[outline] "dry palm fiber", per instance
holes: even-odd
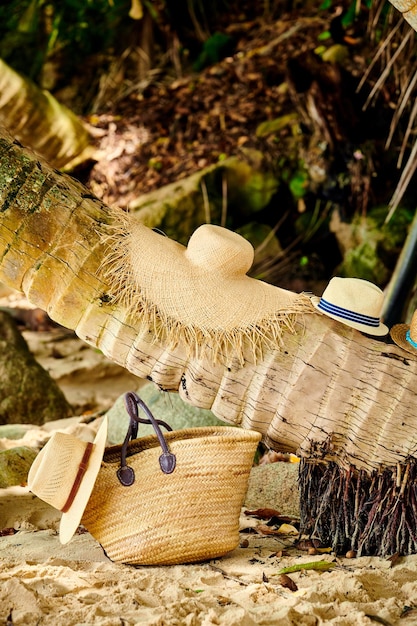
[[[343,554],[350,550],[354,550],[358,556],[365,555],[389,556],[395,554],[404,555],[417,553],[417,461],[414,457],[409,462],[370,473],[353,468],[342,468],[336,463],[316,463],[306,460],[302,460],[299,473],[301,525],[300,532],[320,542],[321,546],[330,546],[338,554]]]

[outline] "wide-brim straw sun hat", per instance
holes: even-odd
[[[391,337],[396,344],[407,352],[417,355],[417,309],[413,315],[410,324],[397,324],[392,327],[390,331]]]
[[[107,438],[107,417],[105,415],[93,442],[84,441],[68,433],[54,432],[49,440],[39,453],[32,464],[28,476],[28,488],[37,496],[63,513],[60,522],[59,535],[61,543],[66,544],[72,537],[77,529],[92,491],[101,465]]]
[[[389,331],[388,327],[382,323],[380,318],[384,299],[384,295],[381,289],[371,282],[362,279],[352,278],[332,277],[321,298],[313,296],[312,301],[317,310],[329,317],[369,335],[380,336],[386,335]]]
[[[124,302],[134,318],[150,326],[155,336],[171,346],[181,342],[196,356],[209,346],[213,360],[232,354],[242,362],[245,341],[250,347],[255,361],[265,345],[279,345],[283,329],[292,330],[296,313],[314,311],[307,296],[288,291],[247,276],[254,259],[254,249],[248,241],[237,233],[216,225],[204,224],[193,233],[186,247],[150,229],[131,216],[121,211],[115,214],[115,222],[105,240],[109,250],[104,264],[106,277],[115,300]]]

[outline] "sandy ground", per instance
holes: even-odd
[[[201,625],[250,626],[255,624],[287,626],[329,624],[356,626],[371,624],[417,624],[417,610],[411,610],[417,603],[417,556],[402,558],[394,565],[387,559],[363,557],[356,559],[337,558],[330,554],[312,556],[292,548],[293,535],[270,536],[241,533],[241,542],[248,541],[248,547],[240,547],[222,558],[201,564],[149,567],[135,567],[112,563],[105,556],[100,546],[88,533],[78,534],[65,546],[61,546],[56,533],[57,515],[21,488],[3,490],[0,496],[2,518],[6,507],[9,524],[15,516],[21,529],[14,535],[0,537],[0,619],[2,624],[68,626],[92,624],[114,626],[137,624],[155,625]],[[289,574],[297,589],[293,591],[282,586],[278,573],[282,567],[325,560],[336,564],[330,571],[305,570]]]
[[[0,490],[0,566],[0,624],[34,626],[135,625],[237,626],[268,625],[288,626],[330,624],[348,626],[359,626],[369,624],[402,625],[417,624],[417,555],[392,560],[373,557],[339,558],[330,553],[312,554],[294,547],[297,537],[291,525],[281,526],[279,534],[268,535],[265,521],[242,511],[239,548],[221,558],[199,564],[135,567],[111,562],[95,539],[82,528],[66,546],[60,544],[57,532],[60,514],[30,493],[25,486]],[[263,506],[263,495],[259,489],[257,503],[252,486],[255,467],[250,478],[251,505]],[[281,568],[304,565],[309,567],[288,574],[289,579],[281,578]],[[326,571],[311,569],[313,562],[328,562],[331,568]],[[43,440],[36,428],[34,435],[37,441]],[[96,429],[97,420],[84,428]],[[47,438],[53,430],[43,434]]]
[[[254,625],[307,626],[326,624],[353,626],[375,624],[408,626],[417,623],[417,555],[392,560],[373,557],[340,558],[331,553],[311,554],[294,547],[296,535],[290,533],[291,527],[281,527],[280,534],[266,535],[265,521],[241,513],[240,547],[222,558],[201,564],[149,567],[136,567],[112,563],[92,536],[86,532],[78,532],[68,545],[62,546],[57,535],[59,513],[28,492],[26,486],[0,490],[0,625],[51,626],[128,626],[136,624],[166,626],[250,626]],[[69,399],[80,410],[99,411],[109,407],[122,392],[137,388],[138,380],[65,332],[42,333],[29,331],[24,334],[33,352],[63,388]],[[60,422],[55,422],[47,427],[34,429],[21,443],[43,444]],[[332,564],[329,570],[302,569],[288,574],[290,580],[283,579],[279,573],[282,568],[316,562],[326,561]],[[251,499],[250,508],[271,506],[262,491],[254,492],[252,473],[250,483]],[[90,430],[93,437],[99,419],[89,424],[66,421],[65,428]],[[276,501],[275,509],[287,508],[289,503]],[[10,442],[1,440],[0,447],[8,447]]]
[[[138,388],[143,381],[123,368],[110,361],[99,351],[89,346],[80,340],[71,332],[61,328],[57,328],[50,331],[39,332],[26,330],[22,333],[31,351],[35,355],[37,360],[51,375],[62,390],[74,410],[74,415],[79,415],[84,412],[97,412],[110,407],[118,397],[127,391]]]

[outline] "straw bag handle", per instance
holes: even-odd
[[[174,471],[176,464],[176,458],[174,454],[170,452],[167,444],[160,428],[161,425],[169,431],[173,430],[167,423],[161,420],[156,420],[147,406],[134,392],[127,392],[124,397],[126,409],[129,415],[130,421],[126,437],[122,445],[120,466],[117,472],[118,478],[122,485],[127,486],[131,486],[135,480],[135,474],[133,468],[126,464],[127,449],[129,441],[137,437],[138,427],[138,423],[151,424],[154,429],[159,442],[163,451],[159,458],[159,462],[162,472],[169,474]],[[143,410],[149,419],[140,418],[138,410],[139,406]]]

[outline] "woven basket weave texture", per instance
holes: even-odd
[[[143,565],[174,564],[201,561],[221,556],[237,547],[239,539],[239,515],[246,494],[249,476],[260,435],[253,431],[229,427],[202,427],[171,432],[164,435],[171,452],[176,455],[177,463],[173,474],[164,474],[160,469],[158,460],[161,452],[156,436],[151,435],[129,442],[127,464],[134,469],[136,479],[131,487],[122,486],[115,475],[119,465],[121,446],[114,446],[106,450],[94,489],[81,522],[98,541],[112,561]]]

